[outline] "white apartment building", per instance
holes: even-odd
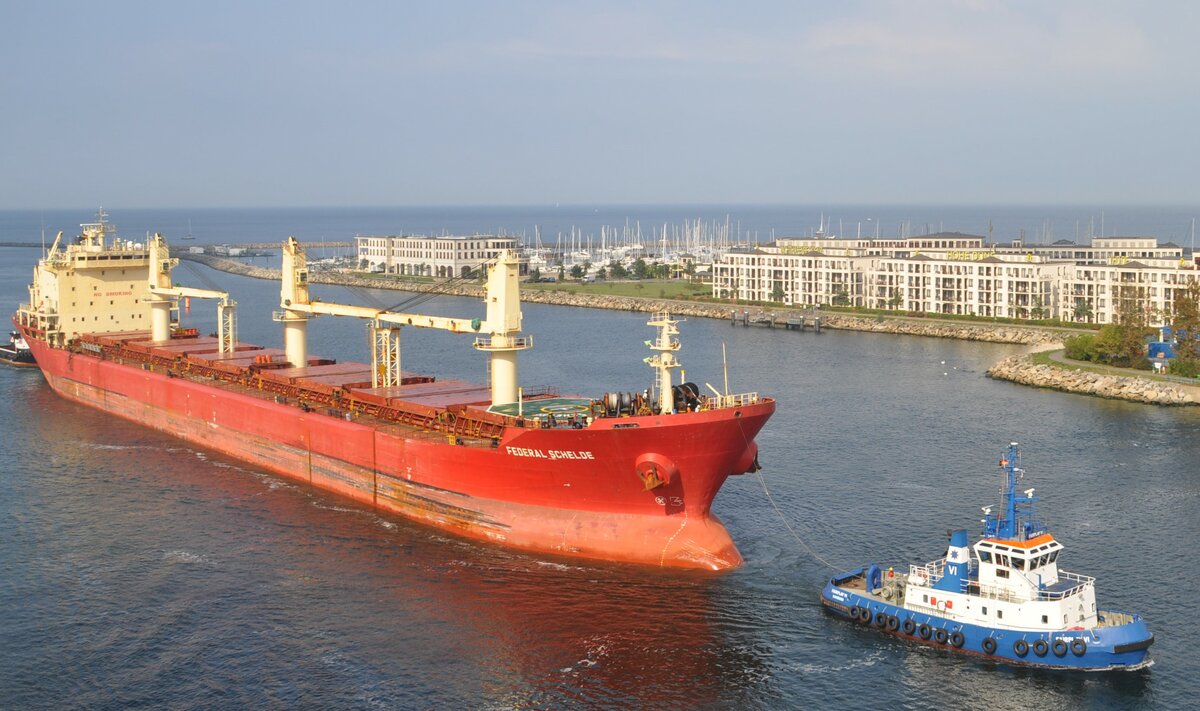
[[[443,278],[460,277],[477,270],[487,262],[496,258],[504,251],[517,249],[517,238],[490,235],[432,237],[424,236],[357,236],[357,253],[359,262],[367,261],[368,269],[392,274],[426,276]]]
[[[1197,268],[1183,259],[1182,250],[1174,245],[1154,246],[1152,238],[1100,238],[1089,247],[1072,247],[1071,260],[1061,259],[1065,245],[1006,245],[990,248],[973,239],[939,241],[927,236],[915,247],[910,240],[827,240],[784,240],[751,252],[731,252],[713,266],[713,293],[715,298],[754,301],[776,301],[796,306],[843,305],[887,310],[1029,319],[1051,318],[1090,323],[1112,323],[1123,299],[1135,299],[1160,319],[1170,314],[1176,291],[1197,279]]]

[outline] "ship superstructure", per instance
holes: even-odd
[[[102,215],[73,244],[61,245],[61,236],[35,269],[29,300],[13,318],[51,386],[61,395],[379,508],[467,536],[530,551],[665,566],[723,569],[742,561],[724,525],[711,513],[711,501],[727,477],[757,468],[755,436],[775,409],[774,400],[752,393],[701,396],[693,383],[673,383],[676,321],[657,313],[650,323],[660,329],[656,384],[642,392],[611,392],[599,397],[577,397],[520,388],[516,358],[533,343],[523,332],[515,256],[504,253],[489,268],[483,317],[451,318],[324,302],[310,297],[304,248],[294,238],[285,242],[280,301],[276,317],[284,329],[283,349],[246,344],[236,337],[235,303],[223,292],[178,286],[170,279],[174,263],[160,234],[137,243],[119,238]],[[432,328],[465,334],[469,346],[490,357],[491,383],[480,385],[402,370],[400,341],[404,328]],[[342,362],[308,353],[308,321],[323,315],[363,318],[371,325],[372,363]],[[219,333],[208,338],[177,326],[177,301],[194,296],[218,300]]]

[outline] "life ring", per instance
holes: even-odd
[[[1052,650],[1057,657],[1063,657],[1067,654],[1068,646],[1067,641],[1061,638],[1056,638],[1052,645]]]
[[[1014,642],[1013,649],[1014,653],[1019,657],[1024,658],[1027,654],[1029,650],[1029,644],[1023,639],[1019,639]]]
[[[949,636],[947,632],[944,628],[937,628],[934,634],[934,640],[939,644],[946,644]]]
[[[928,641],[932,634],[932,630],[928,624],[921,624],[918,629],[918,635],[924,640]]]
[[[1070,646],[1071,650],[1075,656],[1083,656],[1087,650],[1087,644],[1084,638],[1078,637],[1072,641]]]
[[[956,648],[961,648],[965,642],[965,637],[961,631],[955,631],[949,635],[949,643]]]
[[[900,625],[899,620],[896,616],[889,615],[887,619],[886,628],[889,632],[896,632]]]
[[[875,626],[882,628],[886,626],[888,618],[887,613],[882,610],[880,610],[875,613],[874,618],[873,617]]]
[[[910,618],[908,618],[903,621],[902,628],[904,634],[909,635],[913,635],[915,631],[917,626],[915,622]]]
[[[997,644],[994,638],[988,637],[981,642],[982,649],[986,654],[990,655],[994,654],[997,648]]]
[[[1049,645],[1045,639],[1038,638],[1032,645],[1034,653],[1039,657],[1044,657],[1049,650]]]

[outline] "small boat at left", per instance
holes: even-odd
[[[10,340],[8,344],[0,344],[0,362],[17,367],[36,367],[36,361],[28,344],[18,331],[11,331]]]

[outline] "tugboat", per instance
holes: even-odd
[[[873,563],[832,577],[824,588],[821,601],[829,613],[917,642],[1021,665],[1088,670],[1139,668],[1148,664],[1147,654],[1154,638],[1141,616],[1132,613],[1097,609],[1094,578],[1060,570],[1056,562],[1064,546],[1050,534],[1035,513],[1032,487],[1019,496],[1015,487],[1023,475],[1018,444],[1013,442],[999,462],[1004,482],[1000,511],[984,506],[982,538],[971,548],[966,529],[950,532],[946,556],[930,563],[910,566],[907,577]]]
[[[10,342],[6,344],[0,344],[0,362],[17,367],[33,367],[37,365],[32,352],[24,338],[16,331],[11,331],[10,336]]]

